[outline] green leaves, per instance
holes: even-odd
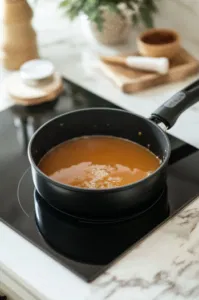
[[[148,8],[143,6],[143,7],[140,8],[140,16],[142,21],[146,27],[151,28],[153,27],[153,21],[152,14],[149,14],[148,12]]]
[[[60,2],[59,7],[62,8],[67,7],[65,6],[70,5],[70,0],[62,0],[62,2]]]
[[[100,31],[104,30],[103,29],[103,25],[104,21],[103,17],[102,6],[113,12],[122,15],[118,5],[122,3],[126,5],[126,6],[132,13],[132,23],[137,26],[141,22],[147,27],[153,27],[153,20],[154,14],[158,12],[157,5],[157,0],[61,0],[60,7],[71,19],[75,18],[82,12],[87,16],[89,20],[96,23]]]

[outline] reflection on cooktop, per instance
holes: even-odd
[[[126,249],[133,244],[161,222],[169,215],[169,208],[167,200],[167,191],[166,188],[161,197],[147,209],[138,213],[127,219],[110,221],[101,221],[81,220],[57,211],[48,205],[35,190],[34,196],[36,219],[38,227],[44,238],[55,250],[74,260],[90,264],[98,264],[103,265],[107,264],[115,258]]]

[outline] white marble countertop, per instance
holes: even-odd
[[[199,197],[184,208],[181,212],[171,219],[167,221],[141,242],[134,247],[122,258],[92,284],[92,290],[93,294],[90,299],[111,300],[119,300],[123,299],[128,300],[185,300],[195,300],[199,299]]]
[[[8,275],[34,298],[45,300],[67,299],[74,300],[117,300],[121,299],[130,300],[165,300],[199,299],[198,277],[199,269],[199,221],[199,198],[185,208],[181,213],[161,227],[129,252],[93,283],[89,285],[66,269],[0,222],[1,241],[0,254],[0,266],[5,278]],[[122,93],[97,69],[88,63],[88,57],[95,57],[97,53],[104,54],[115,53],[119,51],[129,51],[128,47],[120,47],[116,49],[111,49],[97,45],[90,37],[88,31],[85,39],[85,33],[81,33],[81,21],[72,23],[60,17],[55,8],[55,1],[50,0],[46,1],[42,0],[37,8],[34,22],[37,29],[41,55],[51,60],[59,71],[67,78],[122,107],[139,114],[149,116],[151,112],[177,91],[193,80],[197,76],[176,84],[166,85],[132,95],[126,95]],[[182,115],[175,127],[171,130],[172,134],[199,148],[199,136],[195,133],[199,127],[199,103]],[[13,104],[6,94],[4,84],[0,85],[0,111]],[[193,42],[185,39],[185,45],[188,50],[199,57],[199,46]],[[0,69],[0,82],[8,74]],[[133,42],[129,47],[134,48]]]

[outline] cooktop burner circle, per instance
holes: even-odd
[[[26,216],[30,218],[34,218],[34,204],[33,197],[34,196],[30,197],[30,191],[32,191],[32,196],[34,192],[34,186],[32,180],[31,170],[29,167],[23,174],[20,179],[18,184],[17,191],[17,199],[20,206],[23,212]]]
[[[151,199],[151,203],[146,206],[141,207],[137,210],[130,213],[126,216],[122,216],[118,218],[106,219],[86,218],[73,215],[63,212],[52,206],[47,203],[45,199],[41,197],[39,193],[35,189],[32,179],[31,168],[28,168],[23,174],[19,181],[17,189],[17,194],[18,202],[22,210],[27,217],[34,217],[34,209],[35,211],[33,197],[39,199],[41,203],[43,200],[52,211],[66,217],[68,219],[72,219],[82,223],[93,224],[103,223],[106,224],[118,223],[134,219],[139,217],[152,209],[157,203],[163,199],[167,200],[167,187],[166,185],[160,196],[156,199]],[[29,191],[28,196],[26,192],[27,190],[27,185]],[[32,197],[30,197],[30,191],[32,191]]]

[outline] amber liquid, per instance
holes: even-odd
[[[82,188],[92,188],[96,189],[105,188],[110,188],[122,186],[138,181],[146,177],[157,169],[160,164],[160,160],[151,152],[148,149],[141,146],[128,140],[107,136],[90,136],[88,137],[83,137],[70,140],[63,143],[54,148],[45,155],[40,162],[39,165],[40,170],[54,180],[61,183]]]

